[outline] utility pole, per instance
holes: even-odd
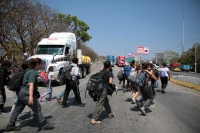
[[[196,61],[196,41],[194,42],[195,48],[195,74],[196,72],[196,64],[197,66]]]
[[[195,57],[195,65],[194,63],[195,67],[195,74],[196,72],[196,65],[197,67],[196,60],[196,40],[194,39],[190,39],[188,40],[194,41],[195,51],[194,55]]]
[[[184,4],[183,13],[183,36],[182,40],[183,38],[182,43],[182,55],[184,51],[184,50],[183,46],[184,48],[184,20],[185,8],[185,0],[184,0]]]

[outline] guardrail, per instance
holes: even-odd
[[[200,91],[200,78],[188,76],[180,75],[182,76],[174,76],[169,80],[172,82],[186,87]]]

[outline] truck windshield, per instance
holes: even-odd
[[[65,45],[39,45],[37,49],[36,54],[52,54],[56,53],[58,55],[62,55],[63,54],[64,46]]]

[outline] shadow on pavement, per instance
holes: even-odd
[[[129,102],[133,101],[132,100],[132,98],[128,98],[124,101]]]
[[[38,127],[38,131],[41,131],[41,127],[37,120],[35,119],[28,119],[30,120],[26,120],[20,123],[21,128],[29,126],[27,127]],[[46,122],[53,123],[47,119],[49,119],[53,117],[51,116],[45,116],[44,118],[48,121]],[[23,129],[22,128],[22,130],[23,130]]]

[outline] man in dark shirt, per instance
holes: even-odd
[[[109,61],[105,61],[107,62],[104,62],[104,69],[105,73],[103,78],[104,88],[102,92],[102,93],[98,99],[95,110],[92,117],[91,124],[98,124],[102,122],[100,121],[98,121],[98,119],[101,113],[103,107],[104,107],[108,115],[109,120],[110,119],[114,116],[114,112],[112,112],[109,102],[108,98],[107,97],[107,90],[108,86],[112,84],[113,80],[113,73],[110,71],[111,67],[111,63]]]
[[[0,76],[1,74],[0,79],[0,96],[1,94],[3,98],[3,102],[4,104],[1,104],[0,107],[0,114],[8,113],[4,110],[4,107],[3,109],[6,100],[6,95],[4,86],[6,85],[9,79],[9,76],[7,76],[11,73],[7,70],[11,65],[12,64],[8,61],[6,60],[1,62],[0,71]]]

